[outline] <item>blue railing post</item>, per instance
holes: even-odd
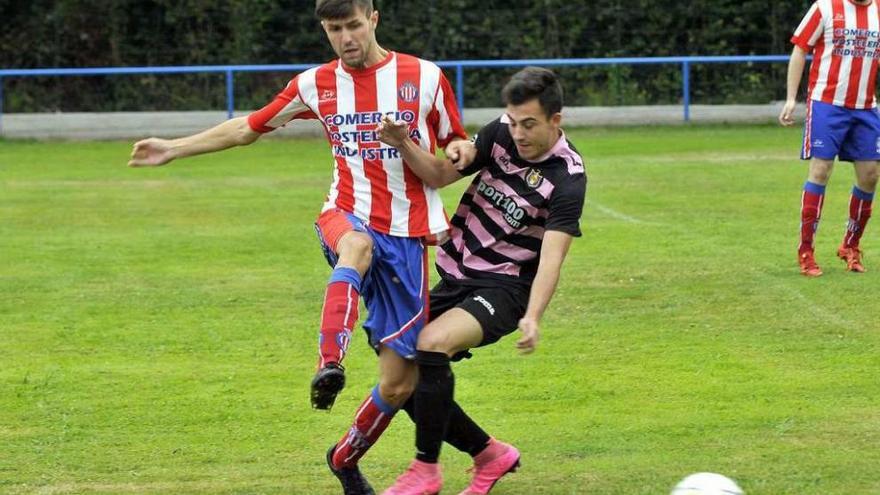
[[[458,101],[459,110],[463,121],[464,109],[464,69],[462,64],[458,64],[456,67],[456,89]]]
[[[682,77],[683,81],[682,85],[683,97],[683,116],[685,122],[689,122],[690,120],[690,63],[687,59],[682,62]]]
[[[227,69],[226,74],[226,86],[227,108],[227,113],[228,119],[232,119],[234,111],[234,84],[233,69]]]
[[[2,128],[3,110],[3,102],[4,98],[3,93],[3,79],[4,78],[0,77],[0,136],[2,136],[3,126]]]

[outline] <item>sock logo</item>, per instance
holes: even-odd
[[[351,447],[352,450],[365,450],[369,448],[371,444],[364,433],[359,430],[356,426],[352,426],[349,431],[348,437],[347,441]]]
[[[336,342],[339,348],[344,352],[346,352],[350,343],[351,339],[351,332],[346,330],[341,332],[337,333],[336,338]]]

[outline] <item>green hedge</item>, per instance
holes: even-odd
[[[376,0],[381,17],[378,37],[383,46],[434,60],[699,55],[781,54],[790,52],[789,37],[811,2],[807,1],[726,0],[656,1],[645,0],[517,1],[475,0]],[[312,13],[314,1],[223,0],[36,0],[21,2],[0,0],[0,68],[303,63],[322,62],[333,56]],[[5,78],[5,108],[6,112],[224,109],[225,91],[223,75],[201,75]],[[604,67],[562,69],[570,104],[601,105],[670,103],[680,101],[680,69],[674,66]],[[784,98],[785,64],[696,65],[692,70],[694,103],[758,103]],[[259,108],[284,85],[290,74],[243,74],[236,76],[237,108]],[[466,106],[498,105],[497,90],[512,70],[467,70]]]

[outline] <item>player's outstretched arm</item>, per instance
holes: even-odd
[[[175,159],[227,149],[231,147],[250,144],[259,138],[260,133],[252,130],[245,116],[228,120],[214,127],[200,133],[190,136],[171,140],[155,138],[149,138],[134,143],[128,167],[138,167],[162,166]]]
[[[788,67],[787,80],[787,97],[778,119],[781,125],[786,126],[790,126],[794,124],[794,120],[793,116],[796,105],[796,98],[806,61],[806,57],[807,53],[799,46],[794,46],[790,59]]]
[[[539,339],[539,323],[556,289],[560,275],[562,265],[573,239],[571,235],[563,232],[549,230],[544,233],[537,273],[531,288],[527,309],[524,316],[519,322],[519,328],[523,335],[516,343],[517,348],[523,353],[530,353],[534,351]]]
[[[409,128],[406,122],[395,122],[389,116],[385,116],[376,129],[379,140],[388,145],[397,148],[403,159],[412,171],[428,186],[434,188],[439,188],[461,179],[463,175],[458,170],[474,161],[472,156],[467,164],[463,164],[465,152],[456,152],[455,163],[449,159],[445,160],[433,155],[416,144],[409,136]],[[454,141],[450,147],[457,143],[467,141]]]

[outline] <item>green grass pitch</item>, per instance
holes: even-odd
[[[880,303],[880,219],[865,234],[867,275],[849,274],[833,256],[844,230],[853,171],[840,163],[829,187],[816,254],[827,275],[813,280],[799,276],[795,254],[801,188],[807,171],[797,157],[801,131],[770,126],[676,127],[572,130],[569,135],[586,158],[590,178],[581,239],[575,241],[556,297],[543,323],[541,344],[534,356],[518,356],[511,337],[456,366],[458,399],[492,434],[521,447],[524,468],[498,484],[493,494],[663,495],[688,472],[713,471],[735,478],[749,495],[843,495],[880,493]],[[266,140],[250,147],[182,161],[160,169],[134,170],[125,167],[131,143],[0,142],[0,494],[334,494],[339,487],[324,465],[324,452],[346,430],[355,409],[376,379],[376,360],[359,332],[347,359],[349,383],[331,414],[310,410],[307,386],[314,370],[320,301],[328,272],[311,227],[330,182],[330,156],[322,140]],[[412,457],[413,426],[402,414],[361,464],[378,491],[390,484]],[[447,447],[443,455],[447,494],[467,485],[469,458]],[[451,212],[465,181],[443,192]]]

